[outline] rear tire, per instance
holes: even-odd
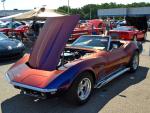
[[[83,72],[85,73],[81,73],[79,76],[79,77],[76,78],[72,84],[72,85],[68,91],[65,96],[68,101],[73,104],[80,105],[86,103],[89,99],[91,95],[92,91],[94,87],[93,79],[92,75],[88,72]]]
[[[136,51],[133,55],[131,59],[129,64],[130,72],[134,72],[138,69],[139,65],[139,53]]]

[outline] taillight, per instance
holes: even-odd
[[[128,39],[129,35],[128,33],[121,33],[120,38],[123,39]]]

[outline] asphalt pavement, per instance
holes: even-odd
[[[127,73],[116,79],[100,89],[96,89],[93,94],[89,102],[81,106],[75,106],[68,103],[62,98],[53,98],[45,100],[38,100],[32,97],[27,96],[19,94],[19,90],[15,89],[6,81],[4,77],[5,73],[8,69],[15,61],[12,61],[0,63],[0,102],[1,106],[0,113],[150,113],[150,59],[150,33],[148,33],[147,40],[147,41],[143,43],[143,44],[144,49],[140,57],[140,66],[137,72],[133,74]]]

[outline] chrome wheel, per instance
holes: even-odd
[[[77,92],[78,96],[81,100],[86,100],[89,96],[91,92],[91,82],[89,78],[83,78],[80,83],[79,83]]]
[[[138,66],[139,62],[139,57],[136,55],[135,55],[133,60],[133,64],[132,62],[133,66],[132,64],[134,70],[136,70]]]

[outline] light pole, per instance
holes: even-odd
[[[92,17],[92,10],[90,6],[90,21]]]
[[[70,5],[69,7],[70,3],[69,5],[69,0],[68,1],[68,15],[70,11],[69,10],[69,9]]]
[[[5,11],[5,5],[4,4],[6,0],[1,0],[2,4],[3,3],[4,15],[5,16],[6,16]]]

